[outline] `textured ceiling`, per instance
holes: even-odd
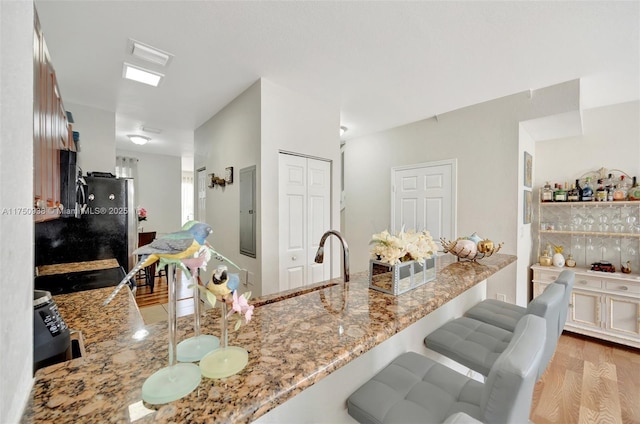
[[[414,1],[369,2],[173,1],[39,1],[35,2],[65,101],[116,112],[116,139],[118,147],[171,155],[193,155],[193,131],[260,77],[332,104],[340,110],[341,124],[349,128],[345,138],[356,137],[514,93],[580,78],[583,82],[582,106],[586,108],[640,99],[640,2],[558,2],[454,2]],[[129,37],[176,55],[166,70],[131,58],[126,49]],[[121,78],[124,60],[166,73],[166,78],[157,89]],[[139,131],[142,124],[165,130],[145,147],[135,146],[126,139],[126,134]]]

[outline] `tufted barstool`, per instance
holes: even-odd
[[[465,316],[512,332],[519,319],[527,313],[527,308],[494,299],[487,299],[482,301],[464,313]],[[565,291],[563,301],[563,305],[569,305],[572,290],[575,278],[575,273],[570,270],[563,270],[552,284],[560,284],[564,286]],[[566,320],[568,308],[562,308],[563,313],[559,317],[559,335],[562,333]]]
[[[545,320],[534,315],[526,315],[517,324],[510,342],[494,363],[484,383],[480,383],[422,355],[412,352],[402,354],[352,394],[347,401],[348,413],[360,423],[477,423],[528,423],[533,391],[544,350],[546,327]]]
[[[426,347],[443,355],[483,375],[487,376],[493,364],[508,345],[514,332],[464,316],[446,323],[425,337],[424,342]],[[544,318],[547,338],[545,343],[542,361],[538,376],[541,376],[554,353],[559,336],[558,323],[562,312],[563,303],[566,288],[559,284],[550,284],[541,295],[531,301],[527,308],[527,314],[532,314]]]

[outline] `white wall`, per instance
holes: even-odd
[[[518,198],[517,227],[517,248],[516,253],[519,259],[516,264],[517,271],[516,274],[517,278],[515,303],[521,306],[526,306],[530,298],[529,269],[533,238],[532,233],[533,217],[533,209],[536,205],[536,196],[538,192],[533,189],[535,178],[535,142],[528,132],[520,124],[519,129],[519,147],[518,190],[517,194]],[[533,162],[531,187],[524,186],[524,151],[531,155]],[[532,222],[528,224],[524,224],[524,194],[525,190],[531,192],[531,215]]]
[[[366,270],[369,258],[368,243],[372,234],[390,227],[390,167],[453,158],[458,158],[458,236],[468,235],[474,232],[498,242],[504,242],[503,253],[517,254],[518,211],[519,169],[520,151],[518,142],[520,121],[575,110],[579,107],[579,81],[573,81],[535,91],[530,99],[528,91],[439,115],[438,120],[431,118],[378,133],[346,141],[345,174],[346,194],[345,225],[351,250],[351,266],[353,272]],[[505,293],[508,301],[515,302],[517,267],[509,267],[489,280],[487,297],[495,298],[496,293]]]
[[[2,280],[0,287],[0,337],[2,341],[0,352],[0,423],[14,423],[19,421],[32,386],[33,350],[33,277],[34,273],[33,216],[15,208],[23,208],[27,212],[33,205],[33,33],[34,10],[32,1],[0,1],[0,91],[0,199],[0,273]]]
[[[278,155],[281,150],[331,160],[332,185],[331,194],[331,223],[332,229],[340,230],[340,174],[339,105],[330,104],[301,94],[262,79],[262,129],[260,178],[262,182],[260,203],[262,211],[262,260],[262,277],[263,293],[279,292],[279,250],[277,242],[279,238],[279,209],[278,184],[279,176]],[[340,262],[341,250],[335,237],[331,237],[332,257],[331,268],[332,276],[338,278],[341,274]]]
[[[255,297],[261,294],[261,274],[259,260],[261,256],[260,241],[261,218],[262,214],[261,208],[257,208],[257,259],[239,254],[239,170],[257,164],[257,199],[260,199],[260,110],[261,82],[259,80],[251,86],[195,131],[195,169],[206,167],[207,174],[213,173],[223,178],[225,167],[234,166],[234,183],[224,187],[206,188],[206,222],[212,226],[214,232],[208,239],[215,249],[241,267],[251,272],[249,289]],[[216,265],[212,263],[202,278],[208,280]]]
[[[158,236],[162,234],[178,231],[182,227],[181,216],[181,192],[182,166],[180,157],[128,151],[124,150],[118,150],[117,155],[139,158],[138,165],[137,191],[136,196],[138,203],[135,207],[144,207],[147,211],[148,220],[140,222],[145,231],[156,231]]]
[[[339,201],[340,189],[340,177],[339,108],[261,79],[254,84],[217,114],[195,131],[195,169],[206,166],[208,173],[222,174],[226,167],[234,166],[236,182],[239,169],[257,164],[257,255],[255,259],[239,254],[239,185],[235,183],[224,188],[207,189],[207,221],[214,227],[214,234],[210,239],[215,248],[230,259],[251,272],[249,289],[255,295],[277,292],[279,288],[279,274],[278,155],[281,150],[324,158],[332,161],[332,228],[340,229]],[[336,253],[332,259],[332,271],[336,276],[340,274],[339,257]],[[333,252],[340,252],[336,243]]]
[[[584,135],[536,142],[535,153],[536,159],[534,163],[535,171],[535,193],[539,196],[539,189],[547,180],[552,184],[556,182],[572,182],[585,173],[604,167],[608,169],[619,169],[631,175],[640,177],[640,102],[637,101],[586,110],[582,112]]]
[[[84,173],[95,171],[115,173],[115,158],[116,154],[115,133],[115,113],[92,107],[73,103],[65,102],[65,108],[73,114],[74,121],[72,130],[80,132],[78,162]]]

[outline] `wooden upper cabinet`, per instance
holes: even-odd
[[[70,128],[57,82],[55,71],[49,55],[44,36],[41,30],[37,14],[35,12],[34,29],[34,121],[34,204],[35,210],[34,215],[36,222],[60,217],[60,150],[70,149],[75,150]]]

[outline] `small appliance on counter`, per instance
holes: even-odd
[[[57,306],[52,297],[50,292],[41,290],[34,290],[34,352],[34,373],[37,369],[65,360],[67,351],[70,346],[70,331],[60,314]]]

